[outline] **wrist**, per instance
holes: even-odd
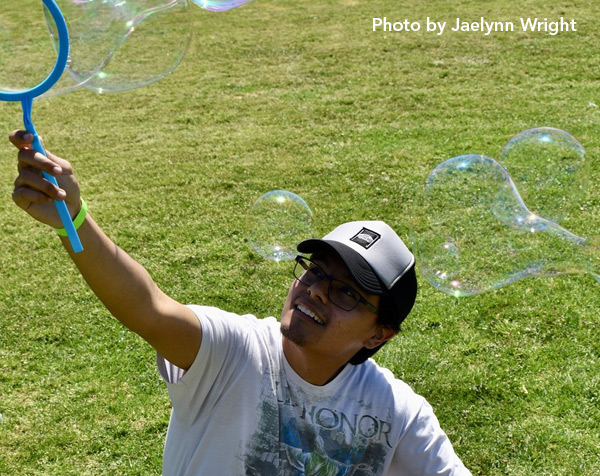
[[[76,216],[72,220],[76,231],[82,225],[85,220],[87,216],[87,210],[88,212],[87,204],[82,197],[81,200],[81,206],[79,211]],[[63,228],[55,228],[55,231],[61,236],[67,236],[67,231]]]

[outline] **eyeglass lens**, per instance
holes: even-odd
[[[297,262],[294,269],[294,274],[296,278],[306,286],[311,286],[325,278],[329,279],[328,296],[332,303],[344,310],[352,310],[360,302],[360,296],[352,287],[341,281],[327,275],[322,268],[305,258],[297,258]]]

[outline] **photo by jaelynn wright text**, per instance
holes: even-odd
[[[457,32],[475,32],[482,33],[486,36],[496,32],[513,32],[519,30],[526,32],[540,32],[554,36],[564,32],[576,32],[577,22],[573,19],[568,20],[563,17],[557,20],[552,21],[547,18],[542,19],[536,18],[521,17],[518,22],[508,21],[489,21],[482,17],[477,21],[467,21],[457,18],[451,22],[431,20],[428,16],[423,26],[421,21],[413,21],[406,19],[399,21],[388,20],[387,16],[379,19],[374,17],[372,23],[372,31],[391,32],[417,32],[421,30],[441,35],[448,31]]]

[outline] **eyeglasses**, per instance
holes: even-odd
[[[307,286],[311,286],[325,279],[329,281],[327,293],[328,298],[333,304],[342,309],[348,311],[353,310],[359,303],[363,304],[374,313],[377,314],[377,308],[366,300],[362,295],[351,286],[329,275],[318,265],[308,258],[298,255],[295,259],[296,263],[293,272],[296,279],[301,283]]]

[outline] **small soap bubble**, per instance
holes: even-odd
[[[296,247],[299,242],[310,237],[312,224],[312,212],[308,205],[300,196],[285,190],[273,190],[259,197],[250,209],[249,218],[249,230],[248,240],[253,249],[261,256],[267,259],[275,261],[292,260],[298,253]]]
[[[577,139],[567,132],[551,127],[539,127],[523,131],[513,137],[504,147],[498,160],[508,171],[522,198],[532,212],[554,222],[560,221],[582,197],[586,182],[585,149]]]

